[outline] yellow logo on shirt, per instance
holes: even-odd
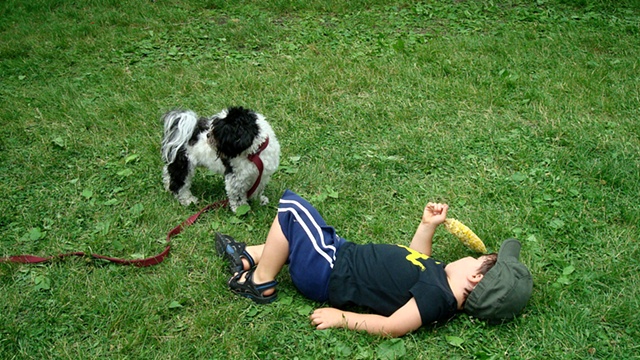
[[[426,255],[408,247],[403,245],[396,245],[403,248],[407,250],[409,253],[406,257],[407,260],[413,264],[419,267],[423,271],[426,269],[424,265],[420,262],[419,263],[418,259],[425,259],[425,260],[429,258],[430,257]]]

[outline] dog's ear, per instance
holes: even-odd
[[[259,129],[256,114],[249,110],[239,107],[230,107],[225,118],[216,118],[213,122],[211,130],[216,143],[219,156],[227,158],[232,158],[239,155],[253,144],[254,140],[259,135]]]

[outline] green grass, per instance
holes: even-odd
[[[171,254],[162,264],[148,268],[125,267],[77,257],[41,265],[0,265],[0,359],[55,358],[178,359],[201,358],[340,358],[613,359],[638,358],[640,265],[638,246],[640,215],[640,4],[636,1],[391,1],[128,1],[6,0],[0,4],[0,204],[0,257],[25,253],[45,255],[82,251],[129,258],[154,255],[163,249],[166,233],[199,208],[183,208],[162,188],[159,146],[161,134],[160,114],[173,107],[188,107],[208,116],[233,103],[254,108],[269,117],[283,148],[281,168],[266,190],[272,202],[238,218],[226,209],[209,212],[174,240]],[[395,340],[339,330],[313,331],[306,316],[319,305],[300,296],[283,271],[278,303],[259,307],[228,292],[225,264],[215,256],[213,233],[220,230],[255,245],[265,238],[280,194],[288,187],[312,200],[343,237],[355,242],[409,243],[426,201],[447,201],[452,215],[469,225],[493,251],[508,236],[523,241],[522,259],[534,273],[534,294],[522,316],[512,323],[492,327],[463,314],[440,329],[424,329]],[[222,179],[199,171],[193,189],[204,204],[224,198]],[[437,231],[433,254],[447,262],[471,253],[443,230]]]

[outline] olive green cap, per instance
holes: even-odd
[[[519,261],[519,256],[521,245],[517,239],[508,239],[503,242],[499,250],[496,264],[488,271],[470,294],[465,302],[464,309],[471,316],[493,323],[501,323],[515,318],[524,308],[532,294],[533,282],[532,277],[526,266]]]

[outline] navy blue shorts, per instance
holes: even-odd
[[[289,243],[289,254],[288,261],[290,275],[295,286],[305,296],[316,301],[323,302],[328,300],[328,286],[329,278],[335,262],[337,249],[346,241],[337,235],[334,228],[327,225],[316,209],[308,202],[292,191],[286,190],[280,200],[278,211],[278,220],[285,237]]]

